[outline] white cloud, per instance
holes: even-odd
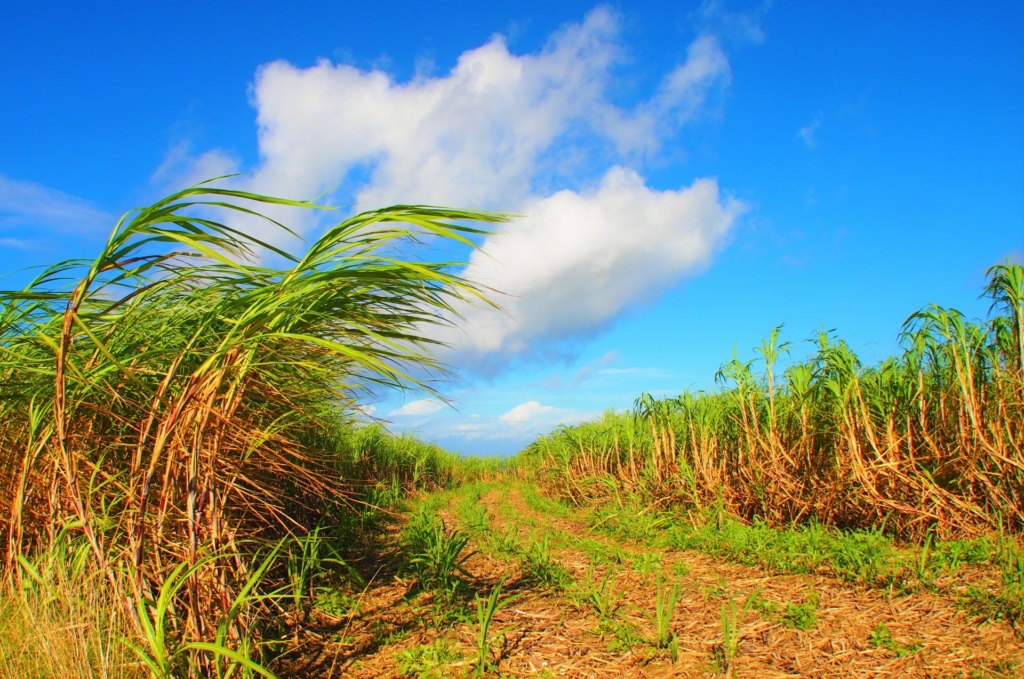
[[[150,177],[150,181],[166,193],[179,190],[213,178],[237,173],[239,169],[239,161],[224,150],[215,148],[196,155],[191,154],[191,145],[185,140],[172,146],[168,151],[163,161]]]
[[[652,300],[687,274],[706,266],[744,207],[737,201],[722,198],[716,181],[704,179],[677,191],[652,191],[635,171],[619,167],[611,168],[597,189],[581,193],[567,190],[534,201],[524,210],[531,216],[503,235],[487,238],[483,253],[474,253],[464,275],[509,295],[498,300],[510,314],[504,315],[477,308],[464,309],[464,336],[451,338],[458,350],[478,356],[522,354],[541,340],[560,340],[598,329],[629,308]]]
[[[381,71],[363,71],[353,66],[322,61],[312,68],[300,69],[279,60],[260,69],[253,96],[258,112],[260,149],[264,160],[259,171],[277,186],[286,177],[293,188],[312,195],[361,168],[372,176],[355,191],[360,204],[370,207],[412,200],[425,203],[507,207],[526,199],[542,158],[562,136],[600,115],[602,125],[615,109],[604,98],[609,72],[620,51],[614,40],[617,27],[615,17],[605,10],[596,10],[581,24],[565,28],[540,54],[517,56],[510,53],[501,35],[479,48],[465,52],[448,75],[399,83]]]
[[[91,235],[113,227],[116,218],[85,200],[36,183],[11,179],[0,174],[0,227],[18,227],[43,228],[76,235]]]
[[[308,198],[328,187],[364,176],[352,189],[361,207],[409,202],[515,209],[532,199],[537,185],[562,177],[594,172],[587,162],[611,142],[625,151],[654,151],[676,124],[692,115],[714,85],[728,77],[728,62],[713,37],[703,36],[691,44],[687,61],[668,75],[652,98],[630,110],[615,106],[608,98],[612,67],[625,59],[617,40],[618,18],[605,8],[597,8],[580,24],[572,24],[555,34],[540,53],[517,56],[509,52],[503,36],[496,36],[483,46],[463,53],[450,73],[436,78],[420,77],[401,84],[383,72],[323,61],[305,70],[279,60],[265,66],[258,73],[253,96],[258,112],[260,153],[263,159],[253,186]]]
[[[730,11],[725,8],[723,0],[704,0],[696,12],[708,27],[735,40],[759,44],[765,40],[765,34],[763,26],[763,20],[773,4],[773,0],[763,0],[760,4],[749,8],[745,11]]]
[[[816,148],[818,142],[817,137],[817,132],[822,123],[822,121],[820,113],[810,124],[800,129],[796,136],[801,139],[808,148],[812,149]]]
[[[542,414],[549,413],[555,410],[553,407],[543,405],[537,401],[528,401],[513,408],[499,417],[500,421],[509,424],[518,424],[527,422]]]
[[[33,242],[27,240],[12,238],[0,238],[0,247],[12,248],[14,249],[29,250],[33,248]]]
[[[477,452],[500,449],[507,453],[514,452],[538,436],[562,424],[575,424],[599,416],[599,413],[546,405],[531,399],[500,415],[482,415],[476,414],[466,417],[451,409],[420,418],[396,418],[394,426],[400,430],[414,431],[425,440],[440,441],[442,445],[460,448],[465,445],[471,447],[465,452]]]
[[[409,402],[396,410],[389,412],[387,416],[423,416],[432,414],[440,410],[444,405],[434,400],[426,399]]]
[[[514,55],[501,35],[461,55],[449,73],[433,77],[420,70],[412,80],[400,83],[386,73],[323,60],[306,69],[278,60],[259,69],[251,98],[257,110],[261,161],[254,176],[235,182],[253,191],[309,199],[335,186],[335,199],[366,210],[394,203],[422,203],[505,210],[526,215],[484,242],[488,257],[475,252],[464,275],[510,295],[497,300],[511,315],[468,308],[464,333],[444,336],[464,349],[452,359],[482,369],[502,365],[514,356],[547,351],[568,340],[599,331],[627,309],[651,300],[686,276],[706,267],[744,207],[722,194],[715,179],[700,179],[687,186],[665,190],[649,187],[638,169],[730,79],[730,65],[716,38],[706,33],[690,43],[686,59],[665,75],[650,96],[627,107],[613,102],[610,93],[618,88],[614,70],[627,61],[616,13],[598,7],[581,22],[561,28],[538,53]],[[301,232],[316,228],[315,215],[283,217]],[[216,149],[206,161],[211,168],[230,167],[230,158]],[[201,163],[169,156],[164,173]],[[263,226],[251,222],[244,227],[268,238]]]

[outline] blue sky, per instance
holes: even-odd
[[[714,371],[736,348],[742,357],[779,322],[789,340],[807,339],[818,327],[834,328],[869,361],[894,349],[897,329],[910,312],[932,301],[981,316],[987,307],[977,299],[987,267],[1006,258],[1024,259],[1024,13],[1021,3],[748,3],[722,2],[599,4],[587,3],[215,3],[5,4],[0,13],[0,269],[8,286],[25,280],[21,268],[92,253],[118,215],[188,181],[227,171],[254,173],[237,184],[306,198],[334,186],[331,201],[368,208],[389,202],[435,202],[519,211],[526,217],[484,243],[493,259],[475,257],[466,272],[513,294],[502,301],[512,316],[494,316],[472,309],[446,358],[461,376],[444,389],[459,409],[440,408],[416,395],[392,395],[374,404],[375,414],[464,453],[513,453],[540,431],[629,404],[641,393],[712,387]],[[299,222],[308,236],[324,225]]]

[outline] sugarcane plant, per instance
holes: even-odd
[[[0,452],[4,457],[0,498],[7,510],[6,567],[12,582],[23,577],[18,564],[54,546],[62,530],[82,537],[94,568],[124,607],[140,638],[148,634],[147,617],[171,614],[192,675],[212,676],[231,664],[256,624],[254,615],[234,614],[224,635],[217,626],[247,581],[248,557],[267,536],[302,535],[317,522],[309,513],[332,511],[354,487],[352,458],[329,433],[352,416],[355,399],[378,388],[423,389],[440,399],[433,380],[446,372],[434,355],[439,327],[457,322],[460,304],[491,304],[476,285],[456,274],[456,263],[431,261],[413,255],[424,242],[444,241],[472,248],[484,225],[508,219],[502,214],[408,205],[369,211],[337,221],[308,246],[279,220],[268,215],[305,211],[330,216],[331,207],[226,188],[224,178],[190,187],[123,216],[94,260],[68,260],[45,269],[23,289],[0,291]],[[205,645],[221,637],[229,654]],[[415,468],[416,483],[424,483],[423,467]]]
[[[533,470],[543,485],[569,504],[603,503],[691,511],[705,515],[722,500],[718,523],[725,514],[782,525],[813,520],[823,525],[873,530],[884,525],[886,532],[917,540],[978,536],[1003,525],[1014,534],[1024,531],[1024,452],[1020,435],[1024,420],[1024,266],[1009,262],[991,267],[983,294],[991,303],[988,319],[971,321],[958,310],[932,305],[910,315],[899,332],[900,352],[869,367],[831,330],[822,330],[809,340],[809,352],[794,361],[796,347],[783,339],[779,325],[754,349],[755,359],[743,360],[736,352],[715,375],[717,390],[684,392],[676,397],[641,396],[630,413],[608,412],[599,420],[563,427],[534,441],[520,456],[519,467]]]

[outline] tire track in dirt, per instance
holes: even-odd
[[[472,574],[491,586],[502,577],[506,578],[506,591],[517,596],[513,604],[495,615],[496,623],[505,628],[507,637],[498,671],[501,676],[534,676],[538,675],[597,678],[628,676],[660,676],[644,666],[650,660],[622,650],[610,649],[600,642],[598,618],[586,608],[574,605],[565,593],[530,581],[516,556],[510,554],[498,555],[491,545],[481,543],[482,533],[477,530],[473,544],[480,551],[465,565]],[[497,510],[494,498],[503,485],[479,498],[491,525],[486,533],[490,536],[507,535],[508,525]],[[520,548],[529,548],[531,536],[518,532],[517,537]],[[455,523],[459,520],[454,511],[443,512],[447,521]]]
[[[469,587],[482,597],[503,580],[505,595],[518,598],[495,614],[493,625],[497,676],[510,677],[829,677],[986,677],[1015,676],[1005,662],[1024,663],[1020,641],[1006,623],[974,625],[948,600],[926,594],[894,596],[821,575],[778,574],[690,551],[655,548],[605,535],[580,519],[531,508],[517,483],[497,483],[481,491],[460,490],[437,512],[448,527],[468,533],[473,556],[464,563]],[[413,582],[398,577],[395,555],[366,589],[357,610],[342,626],[334,625],[334,642],[323,644],[320,659],[306,675],[330,677],[399,677],[399,655],[442,641],[452,656],[429,677],[471,677],[475,627],[471,592],[462,599],[462,617],[446,610],[433,593],[414,593]],[[679,640],[676,655],[649,642],[656,635],[652,618],[659,573],[670,583],[679,583],[681,595],[670,625]],[[522,567],[531,549],[541,544],[548,533],[551,557],[570,574],[573,582],[561,590],[531,581]],[[581,602],[587,582],[597,586],[606,576],[619,606],[604,623],[591,604]],[[816,624],[803,632],[780,623],[786,604],[799,604],[817,595]],[[873,646],[869,636],[878,622],[883,622],[897,643],[920,644],[921,649],[898,658],[891,648]],[[723,646],[722,609],[735,602],[738,640],[733,661],[727,663]],[[743,605],[756,591],[765,608],[775,603],[778,613],[743,611]],[[458,503],[472,505],[487,525],[468,524]],[[633,635],[632,644],[622,642],[623,628]],[[390,544],[396,545],[398,526],[392,529]]]
[[[499,581],[504,581],[503,596],[515,597],[515,601],[495,614],[493,624],[497,639],[494,647],[499,659],[495,676],[532,676],[605,678],[610,677],[655,677],[664,675],[664,664],[651,657],[622,650],[609,650],[601,640],[598,618],[584,607],[575,606],[564,594],[528,581],[515,557],[498,555],[486,539],[496,532],[467,529],[453,509],[457,496],[439,514],[449,529],[467,530],[472,536],[469,548],[476,553],[463,564],[477,593],[484,597]],[[444,639],[462,660],[447,663],[437,676],[458,677],[469,675],[473,667],[469,659],[474,653],[474,625],[468,621],[439,626],[428,620],[434,597],[430,594],[409,597],[412,584],[393,578],[369,589],[360,619],[389,619],[391,625],[408,630],[403,638],[378,646],[364,645],[363,651],[349,654],[345,662],[338,664],[335,676],[356,677],[400,677],[397,654]],[[419,616],[424,624],[409,628],[409,616]],[[491,512],[499,530],[504,524]]]

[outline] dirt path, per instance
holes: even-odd
[[[523,486],[502,484],[456,494],[438,512],[448,528],[467,532],[475,555],[464,564],[471,587],[483,597],[504,578],[504,592],[517,598],[494,615],[491,659],[499,658],[496,676],[605,677],[1015,677],[1024,665],[1022,643],[1007,623],[972,624],[955,603],[929,594],[893,595],[817,575],[780,575],[691,552],[658,549],[612,539],[566,513],[548,511],[525,498]],[[397,676],[463,676],[471,673],[475,655],[476,611],[469,599],[461,610],[449,610],[432,594],[415,594],[411,582],[397,578],[393,568],[381,568],[340,635],[335,624],[334,642],[321,644],[316,676],[388,677]],[[678,599],[668,627],[675,640],[659,648],[656,625],[657,591],[666,599],[674,586]]]

